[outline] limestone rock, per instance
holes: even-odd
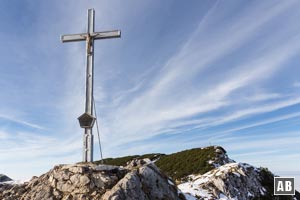
[[[216,154],[214,158],[208,162],[210,163],[208,164],[212,164],[215,167],[219,167],[226,164],[231,163],[235,163],[235,161],[229,158],[225,150],[225,149],[220,146],[214,146],[215,152]]]
[[[160,171],[154,164],[149,163],[146,165],[142,166],[136,170],[135,170],[128,174],[109,191],[102,196],[102,200],[107,200],[105,199],[112,200],[150,200],[154,199],[175,200],[179,200],[181,199],[178,194],[177,187],[173,184],[169,184],[171,183],[168,178],[162,173]],[[129,167],[136,166],[131,163]]]
[[[177,188],[169,179],[169,178],[162,173],[160,171],[154,164],[149,164],[140,168],[139,167],[139,172],[141,179],[141,181],[145,191],[148,196],[155,197],[154,199],[163,199],[168,200],[175,199],[179,199],[177,193]]]
[[[104,194],[102,198],[102,200],[121,200],[130,199],[134,200],[138,199],[143,200],[148,199],[144,191],[143,190],[141,182],[139,177],[137,173],[135,172],[130,172],[119,182],[109,191]]]
[[[186,198],[194,200],[213,199],[234,199],[243,200],[264,199],[268,200],[273,198],[274,200],[273,191],[268,191],[263,185],[263,170],[250,165],[245,163],[227,163],[208,172],[202,175],[190,175],[189,181],[178,185],[178,188],[185,194]],[[299,198],[289,196],[281,199],[297,199]],[[273,177],[271,174],[268,178],[273,182]]]
[[[97,165],[89,163],[70,165],[58,165],[45,174],[44,174],[39,177],[33,177],[29,182],[22,184],[0,184],[0,199],[3,200],[83,200],[96,200],[100,199],[104,200],[117,199],[121,200],[126,199],[135,200],[170,199],[179,200],[178,194],[176,186],[169,184],[168,178],[153,164],[150,162],[138,161],[138,164],[133,167],[131,165],[126,168],[116,166],[104,165]]]

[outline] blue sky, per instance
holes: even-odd
[[[0,3],[0,137],[0,172],[17,179],[27,179],[45,172],[56,164],[82,161],[82,131],[76,118],[84,112],[85,80],[85,42],[62,44],[59,35],[85,32],[87,8],[94,8],[96,12],[95,31],[122,29],[122,39],[96,41],[95,52],[95,96],[103,146],[104,157],[111,157],[155,152],[170,153],[190,148],[212,145],[222,145],[228,152],[229,156],[237,161],[267,167],[277,174],[299,176],[300,160],[300,96],[299,92],[300,88],[300,0],[276,1],[211,1],[140,1],[136,0],[124,1],[49,1],[11,0]],[[100,159],[97,145],[95,151],[95,159]]]

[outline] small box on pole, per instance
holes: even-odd
[[[80,125],[81,128],[92,128],[94,124],[95,120],[95,117],[87,113],[82,114],[79,118],[78,116],[78,118]]]

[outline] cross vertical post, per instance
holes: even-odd
[[[84,128],[83,143],[83,162],[93,162],[93,135],[92,131],[93,125],[96,119],[93,115],[93,106],[94,100],[93,95],[94,73],[94,40],[101,39],[117,38],[121,37],[121,31],[117,30],[113,31],[98,32],[94,32],[94,19],[95,21],[94,9],[88,9],[88,20],[87,33],[62,35],[60,41],[65,42],[86,41],[86,94],[85,109],[85,113],[81,115],[78,119],[81,127]]]
[[[86,92],[86,96],[85,113],[89,114],[93,117],[93,96],[94,68],[94,38],[90,36],[94,31],[94,9],[89,9],[88,12],[88,21],[87,34],[88,32],[86,43]],[[84,146],[83,159],[86,162],[92,162],[93,160],[93,138],[92,127],[87,127],[84,134],[85,136]]]

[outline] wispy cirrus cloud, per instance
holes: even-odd
[[[295,1],[289,1],[281,5],[270,5],[268,2],[257,7],[251,7],[238,18],[235,18],[226,23],[219,28],[212,27],[211,24],[221,16],[217,14],[218,8],[225,5],[219,3],[214,6],[201,21],[197,29],[178,52],[169,59],[160,71],[153,79],[151,87],[138,94],[127,105],[123,105],[112,111],[114,117],[107,116],[104,120],[107,120],[108,127],[106,129],[111,137],[116,137],[114,141],[118,141],[118,132],[131,137],[127,138],[127,142],[154,136],[153,133],[160,134],[160,130],[167,129],[172,126],[170,122],[201,114],[205,114],[213,112],[217,110],[229,108],[237,103],[235,94],[241,91],[241,89],[245,90],[260,86],[260,82],[270,78],[277,72],[284,67],[284,63],[297,54],[300,49],[299,37],[292,32],[289,38],[280,38],[280,33],[272,35],[262,44],[263,51],[256,51],[250,52],[249,56],[252,60],[246,59],[241,61],[234,65],[229,69],[230,73],[226,72],[221,76],[218,72],[218,62],[231,52],[241,49],[244,44],[249,43],[256,34],[275,19],[298,3]],[[274,111],[278,109],[272,104],[263,108],[242,109],[215,124],[222,123],[243,118],[251,115]],[[215,67],[216,74],[212,73],[208,74],[207,70]],[[262,12],[267,6],[271,6],[268,12]],[[293,104],[299,103],[299,100],[292,99]],[[275,43],[276,40],[284,40],[284,43]],[[203,85],[199,83],[202,77],[204,80]],[[242,92],[238,97],[244,98]],[[289,32],[284,28],[283,33]],[[207,76],[212,76],[210,81]],[[286,107],[283,105],[277,105],[280,107]],[[225,15],[229,13],[223,13],[221,15]],[[255,20],[257,18],[261,19],[259,21]],[[221,66],[220,70],[225,70]],[[287,28],[291,27],[287,24]],[[120,142],[124,142],[123,138]]]
[[[40,126],[40,125],[25,121],[26,120],[22,120],[10,115],[8,115],[0,114],[0,118],[16,123],[27,126],[32,128],[41,129],[45,129],[45,127]]]

